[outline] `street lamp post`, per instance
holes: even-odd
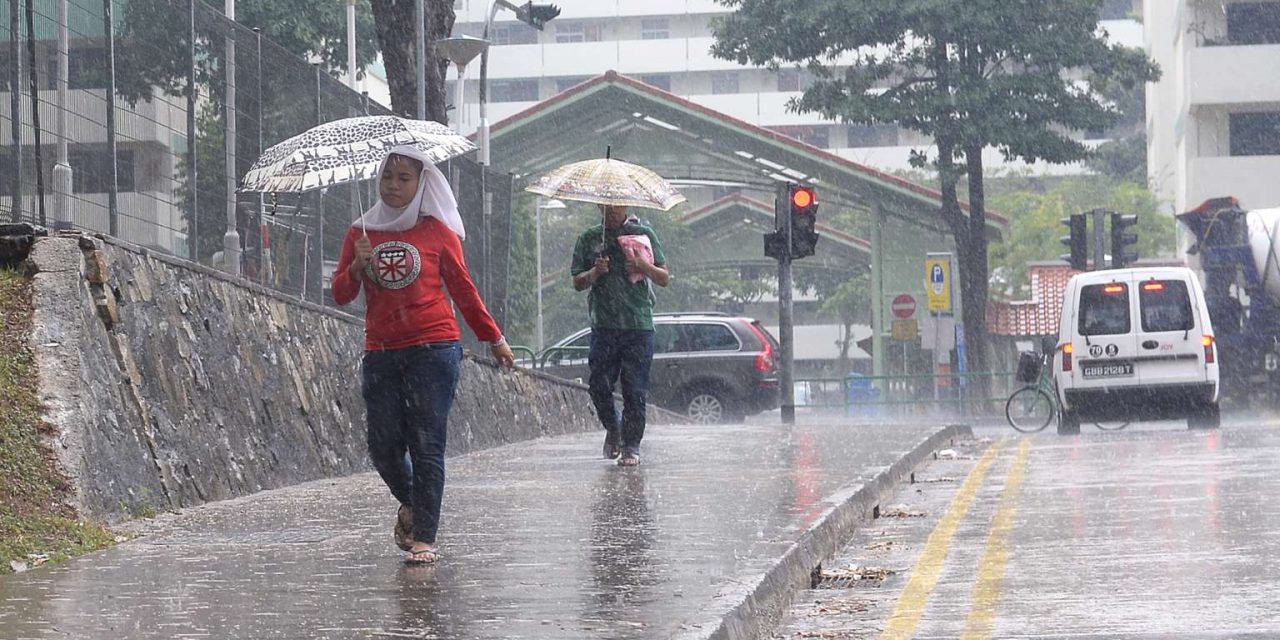
[[[488,42],[493,21],[498,8],[506,8],[514,12],[519,20],[539,30],[549,21],[559,15],[560,9],[554,4],[535,4],[530,0],[522,6],[513,5],[509,0],[492,0],[487,12],[482,37]],[[479,87],[479,120],[477,134],[480,164],[485,167],[489,166],[489,126],[486,107],[487,103],[488,49],[486,48],[481,55]]]
[[[536,322],[536,335],[537,339],[536,346],[539,353],[545,348],[544,337],[543,295],[542,290],[543,285],[542,268],[542,233],[541,212],[545,209],[565,209],[566,205],[561,200],[551,199],[544,202],[542,197],[538,196],[535,206],[536,268],[537,313]]]
[[[470,36],[462,35],[437,40],[434,45],[438,52],[457,67],[457,82],[455,94],[455,109],[457,116],[457,129],[460,134],[465,134],[465,81],[466,65],[478,55],[487,50],[490,44],[487,40]]]

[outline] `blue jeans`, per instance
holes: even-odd
[[[445,478],[445,453],[448,417],[458,381],[462,350],[458,342],[447,342],[383,351],[366,352],[363,359],[362,392],[366,404],[369,454],[373,465],[396,499],[413,507],[413,540],[435,544],[439,522]]]
[[[624,452],[638,452],[646,424],[646,401],[653,350],[653,332],[644,330],[625,330],[592,328],[588,362],[590,371],[589,382],[590,395],[601,423],[611,436],[620,436],[619,442]],[[620,378],[623,403],[620,433],[618,413],[613,399],[614,381]]]

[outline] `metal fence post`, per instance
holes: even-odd
[[[106,57],[108,84],[106,91],[107,97],[106,113],[107,147],[109,158],[110,182],[108,196],[109,235],[115,237],[119,235],[118,210],[118,175],[115,109],[116,80],[113,13],[112,0],[103,0],[104,23],[106,42]]]
[[[35,161],[38,213],[38,220],[40,225],[47,225],[47,221],[44,197],[45,192],[44,188],[41,143],[41,129],[39,115],[39,98],[38,75],[36,63],[34,19],[34,0],[26,0],[25,12],[27,31],[27,44],[32,112],[32,119],[34,138]]]
[[[199,263],[199,240],[197,162],[196,111],[196,27],[195,0],[188,0],[189,20],[189,63],[187,85],[187,143],[188,219],[188,241],[189,259]]]
[[[11,197],[10,201],[12,222],[17,223],[21,221],[22,204],[22,170],[21,105],[21,82],[20,15],[17,0],[9,0],[9,27],[10,35],[9,46],[10,68],[9,84],[11,116],[11,135],[13,143],[13,174],[11,178]]]

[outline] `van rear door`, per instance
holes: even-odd
[[[1074,383],[1077,388],[1099,388],[1136,385],[1139,381],[1135,368],[1135,358],[1138,354],[1138,343],[1134,332],[1136,304],[1132,289],[1132,279],[1125,274],[1112,281],[1080,286],[1076,332],[1081,342],[1074,347],[1079,364]]]
[[[1160,384],[1181,383],[1206,379],[1206,369],[1201,360],[1203,331],[1197,326],[1198,314],[1193,305],[1188,283],[1182,278],[1140,280],[1136,282],[1138,308],[1137,339],[1138,344],[1137,373],[1141,384]]]

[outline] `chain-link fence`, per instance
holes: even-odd
[[[241,273],[249,279],[316,302],[325,302],[328,277],[333,270],[346,229],[377,195],[371,183],[342,185],[307,194],[275,197],[235,193],[238,181],[266,147],[321,123],[352,116],[387,114],[391,111],[333,79],[320,65],[311,64],[199,0],[0,0],[0,41],[0,125],[0,219],[111,234],[142,246],[220,267],[228,221],[234,219],[242,249]],[[496,315],[503,316],[512,194],[510,175],[487,173],[492,213],[484,217],[479,164],[460,158],[441,167],[453,179],[469,234],[467,257],[478,285]]]

